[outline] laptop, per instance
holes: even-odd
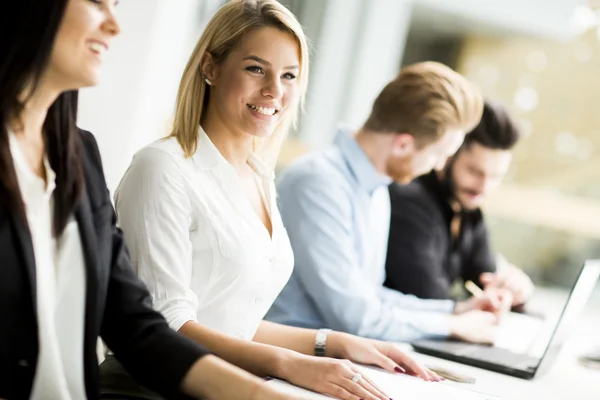
[[[510,348],[510,346],[499,346],[497,341],[494,346],[477,345],[460,341],[444,340],[420,340],[410,343],[417,352],[525,379],[532,379],[537,375],[543,374],[553,363],[562,345],[570,333],[593,291],[600,276],[600,260],[586,260],[583,265],[557,322],[547,327],[542,319],[526,316],[517,314],[511,317],[518,317],[510,323],[508,330],[512,330],[511,335],[503,339],[505,343],[511,342],[511,336],[514,340],[517,348]],[[531,340],[522,340],[532,333]]]

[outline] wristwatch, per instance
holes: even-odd
[[[315,356],[323,357],[326,355],[327,341],[327,337],[328,335],[331,331],[331,329],[319,329],[316,334],[315,341]]]

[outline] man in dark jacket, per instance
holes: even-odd
[[[456,280],[472,281],[483,287],[500,287],[508,289],[513,293],[513,305],[523,304],[533,292],[533,283],[523,271],[507,262],[501,256],[496,257],[490,249],[486,225],[480,207],[487,194],[498,186],[509,168],[512,158],[512,149],[521,135],[505,109],[486,101],[481,122],[465,139],[464,143],[457,153],[449,159],[444,170],[431,172],[418,178],[409,185],[391,184],[390,191],[392,213],[386,265],[386,287],[423,298],[447,299],[451,297],[451,287]]]

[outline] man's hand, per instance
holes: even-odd
[[[497,317],[493,314],[489,312],[478,310],[472,310],[461,314],[450,316],[450,336],[462,340],[469,342],[481,344],[493,344],[497,333]]]
[[[513,302],[512,293],[505,289],[499,289],[491,288],[483,291],[481,295],[472,297],[465,301],[457,302],[454,310],[454,314],[463,314],[475,310],[479,310],[487,312],[495,316],[498,322],[502,315],[509,311]]]
[[[531,280],[522,270],[511,264],[508,264],[495,273],[484,273],[480,275],[480,280],[483,285],[485,290],[492,289],[503,289],[511,292],[513,297],[511,306],[515,306],[523,304],[530,298],[534,290],[534,286]]]

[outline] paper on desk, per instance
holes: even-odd
[[[427,382],[415,377],[404,375],[393,374],[380,370],[359,366],[363,375],[367,376],[393,399],[433,399],[456,400],[498,400],[498,397],[488,395],[461,388],[448,383]]]
[[[521,354],[527,354],[531,352],[534,342],[540,335],[541,330],[544,325],[544,321],[539,318],[533,317],[528,315],[510,312],[503,316],[499,326],[499,330],[495,341],[494,346],[506,349]]]
[[[446,400],[500,400],[495,396],[491,396],[454,386],[449,383],[442,383],[426,382],[418,378],[405,375],[393,374],[381,370],[358,366],[362,375],[367,376],[372,381],[390,397],[394,399],[415,400],[443,399]],[[289,394],[293,394],[303,399],[312,400],[331,399],[325,396],[301,389],[280,381],[274,381],[270,383],[275,385],[283,392]]]

